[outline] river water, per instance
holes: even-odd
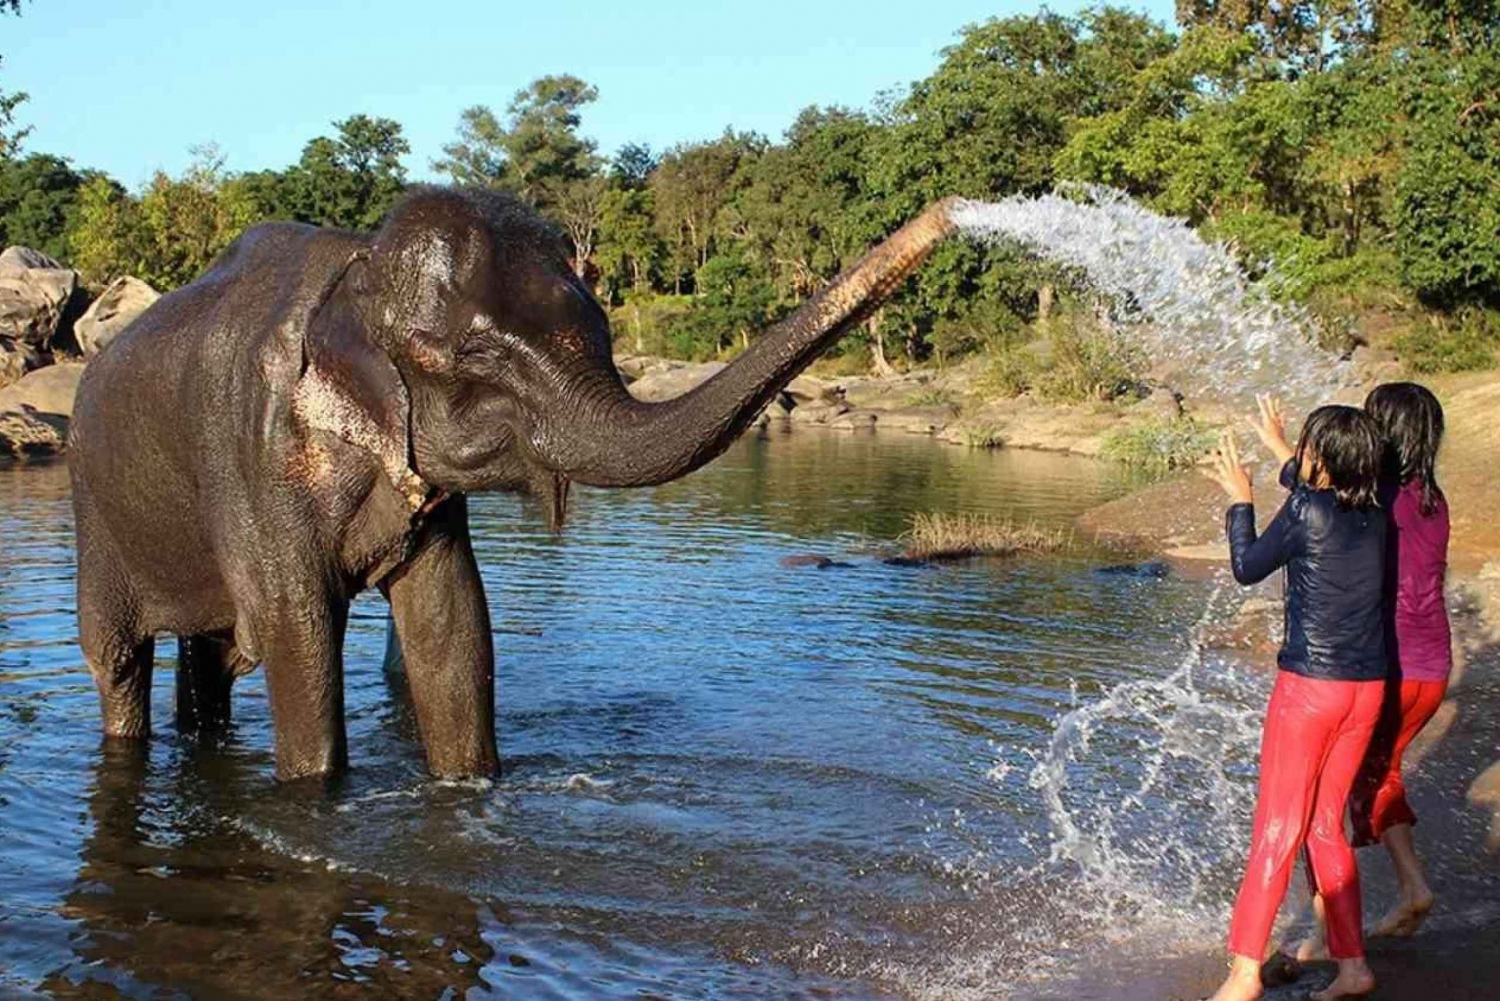
[[[496,631],[502,778],[490,784],[429,781],[399,684],[381,671],[385,614],[374,598],[356,603],[345,653],[351,773],[336,790],[314,795],[274,784],[267,702],[259,672],[236,686],[233,729],[215,741],[183,740],[171,729],[171,641],[159,642],[154,735],[141,755],[101,749],[94,692],[75,644],[72,538],[66,470],[46,465],[0,471],[0,994],[24,996],[683,998],[1028,996],[1109,944],[1216,942],[1241,853],[1262,681],[1200,658],[1194,631],[1214,602],[1215,583],[1128,563],[1079,539],[1066,554],[911,569],[879,561],[911,511],[985,511],[1060,525],[1128,485],[1116,466],[1059,455],[961,450],[918,438],[804,432],[752,435],[700,474],[648,492],[580,492],[569,530],[555,538],[521,499],[483,496],[470,509]],[[778,560],[801,552],[832,556],[848,566],[786,570]]]

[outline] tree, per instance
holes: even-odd
[[[25,245],[57,258],[66,257],[68,252],[67,231],[76,213],[80,190],[87,178],[75,171],[65,159],[45,154],[33,154],[21,159],[0,159],[0,245]]]
[[[657,212],[657,227],[669,251],[674,290],[681,292],[683,277],[695,275],[713,253],[720,233],[721,214],[738,188],[748,181],[747,166],[767,147],[764,139],[752,133],[738,134],[728,130],[716,141],[675,146],[665,154],[649,181]]]
[[[192,165],[177,179],[158,171],[136,199],[102,176],[89,180],[80,191],[76,222],[69,236],[73,262],[91,282],[102,284],[127,273],[136,276],[161,289],[173,289],[197,277],[246,227],[257,221],[255,204],[224,169],[223,160],[216,147],[196,148]]]
[[[504,123],[486,106],[471,107],[461,114],[458,140],[444,147],[444,157],[433,162],[433,169],[454,179],[454,183],[511,190],[538,208],[548,209],[569,183],[594,176],[600,170],[593,141],[579,137],[580,109],[597,99],[597,89],[574,76],[564,75],[541,77],[513,96]]]
[[[664,253],[664,247],[654,225],[654,204],[649,189],[612,186],[605,191],[601,206],[598,259],[607,297],[614,302],[622,298],[626,290],[638,294],[647,290],[659,267]]]
[[[264,178],[250,186],[265,208],[311,224],[363,231],[373,230],[405,188],[406,173],[400,158],[411,151],[400,124],[392,120],[358,114],[333,123],[338,136],[313,138],[304,148],[299,163],[282,174],[279,184],[267,184]]]
[[[29,98],[25,92],[8,93],[0,89],[0,157],[13,157],[19,149],[20,143],[31,131],[30,127],[14,127],[15,110]],[[0,13],[9,13],[19,16],[22,0],[0,0]],[[3,58],[0,58],[0,66],[3,66]]]

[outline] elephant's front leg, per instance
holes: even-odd
[[[307,587],[287,587],[278,598],[277,607],[257,629],[263,651],[264,667],[275,736],[276,776],[283,781],[344,771],[348,762],[344,712],[342,648],[348,613],[348,601],[310,583]]]
[[[447,500],[434,514],[417,555],[402,568],[386,588],[430,772],[439,777],[493,776],[499,768],[494,729],[494,656],[488,609],[468,533],[466,501],[460,496]]]

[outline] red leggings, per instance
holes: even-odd
[[[1343,829],[1346,804],[1380,712],[1384,683],[1320,680],[1280,670],[1268,708],[1262,738],[1259,786],[1249,858],[1234,910],[1228,945],[1232,953],[1261,960],[1301,848],[1305,847],[1326,908],[1329,952],[1336,959],[1363,956],[1361,905],[1357,866]]]
[[[1410,743],[1430,720],[1445,697],[1447,680],[1437,681],[1404,681],[1387,685],[1379,719],[1362,766],[1353,788],[1350,806],[1356,848],[1378,843],[1388,828],[1402,824],[1415,824],[1416,818],[1407,801],[1401,773],[1403,755]]]

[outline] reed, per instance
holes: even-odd
[[[1072,533],[1067,529],[1045,527],[1032,522],[1022,524],[984,514],[919,513],[912,514],[908,528],[899,539],[905,547],[903,557],[910,560],[937,561],[977,556],[1006,556],[1024,553],[1047,553],[1062,550],[1071,543]]]

